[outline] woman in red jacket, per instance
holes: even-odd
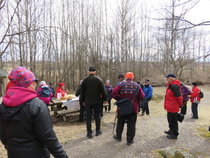
[[[192,119],[198,119],[198,112],[197,107],[198,109],[198,105],[200,102],[200,96],[199,98],[200,89],[198,87],[196,82],[193,82],[191,83],[192,89],[191,93],[189,97],[190,97],[190,100],[192,104],[191,106],[193,117],[192,115]]]
[[[59,87],[56,88],[56,99],[58,97],[57,94],[60,93],[61,93],[61,97],[64,97],[67,92],[68,94],[68,90],[64,91],[65,85],[64,83],[59,83]]]

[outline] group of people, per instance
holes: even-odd
[[[35,89],[38,81],[31,71],[23,67],[18,67],[11,71],[8,77],[13,85],[7,89],[6,93],[0,106],[0,139],[6,148],[8,153],[8,157],[12,158],[27,157],[50,157],[50,152],[54,157],[61,158],[68,157],[58,140],[52,127],[52,121],[46,104],[49,103],[44,99],[45,94],[56,95],[60,92],[63,98],[68,91],[64,90],[64,84],[60,83],[55,93],[51,92],[54,91],[43,81],[40,82],[40,86],[36,92]],[[125,115],[119,115],[117,107],[116,112],[117,121],[116,134],[112,137],[118,141],[122,141],[122,134],[125,122],[127,125],[127,131],[126,136],[127,145],[133,144],[135,135],[137,115],[139,112],[140,107],[142,107],[142,111],[141,115],[143,116],[145,112],[149,116],[149,108],[148,103],[151,99],[153,94],[153,90],[149,80],[145,80],[145,85],[143,86],[134,81],[134,75],[131,71],[124,74],[120,74],[118,78],[120,80],[114,88],[112,87],[109,80],[106,81],[106,85],[104,85],[102,79],[96,75],[96,67],[90,66],[88,72],[88,76],[81,81],[75,96],[79,96],[80,106],[86,113],[86,117],[87,137],[92,139],[93,135],[92,124],[91,125],[93,110],[96,128],[95,131],[95,135],[98,136],[102,134],[101,127],[101,120],[102,104],[109,104],[107,111],[111,111],[111,99],[120,100],[127,98],[132,102],[132,113]],[[167,112],[167,118],[170,130],[164,131],[169,139],[177,139],[178,135],[178,124],[177,117],[181,107],[181,114],[186,114],[186,104],[189,97],[193,105],[192,106],[193,119],[198,119],[198,115],[197,108],[200,101],[199,94],[200,90],[195,82],[192,83],[192,89],[191,91],[178,80],[174,74],[169,74],[164,77],[168,80],[165,97],[164,106]],[[84,117],[81,113],[80,120],[83,121]]]

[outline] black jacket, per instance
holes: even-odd
[[[84,79],[81,86],[80,101],[84,102],[86,104],[101,104],[104,102],[102,101],[107,101],[107,96],[104,84],[103,85],[102,79],[92,74],[89,75],[89,76]]]
[[[59,142],[52,128],[52,121],[47,107],[44,102],[38,99],[37,97],[26,102],[21,105],[14,107],[8,107],[3,104],[0,105],[0,138],[8,152],[8,158],[49,158],[51,153],[54,157],[59,158],[66,158],[67,156]]]

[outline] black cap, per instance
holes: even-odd
[[[120,78],[124,78],[125,77],[123,73],[121,73],[120,75],[119,73],[118,80]]]
[[[96,71],[96,68],[94,66],[90,66],[92,67],[89,67],[89,71],[92,72]]]
[[[190,83],[194,86],[197,86],[197,83],[195,82]]]
[[[169,78],[170,77],[175,78],[177,77],[173,74],[171,73],[167,75],[166,74],[165,78]]]
[[[145,82],[150,82],[150,80],[146,79]]]

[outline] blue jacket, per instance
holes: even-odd
[[[151,85],[150,84],[148,85],[144,85],[143,89],[144,95],[145,93],[145,98],[152,98],[153,93],[153,89]]]

